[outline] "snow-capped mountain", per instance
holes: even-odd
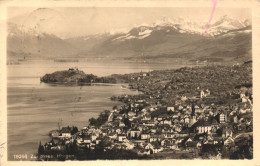
[[[65,27],[69,25],[69,23],[64,15],[56,10],[48,8],[38,8],[27,15],[21,18],[15,19],[17,18],[14,18],[9,21],[16,24],[20,27],[24,27],[24,30],[33,30],[34,32],[52,34],[61,38],[65,38],[65,33],[68,33]]]
[[[113,40],[118,40],[139,39],[143,39],[149,36],[155,31],[163,30],[167,33],[173,31],[181,33],[195,34],[202,35],[207,35],[213,37],[224,34],[230,31],[238,30],[249,27],[251,25],[250,24],[249,20],[243,20],[243,21],[233,18],[229,17],[226,15],[209,25],[205,22],[197,22],[187,18],[180,17],[172,19],[168,18],[163,18],[150,25],[147,24],[133,27],[129,32],[118,37]],[[209,26],[207,33],[205,32],[208,26]]]
[[[222,61],[224,57],[227,58],[245,59],[251,59],[251,26],[248,20],[241,21],[236,19],[225,16],[211,23],[207,32],[205,32],[208,25],[206,22],[196,22],[188,18],[181,18],[181,17],[173,19],[165,18],[159,20],[152,24],[143,24],[139,26],[135,26],[126,33],[120,33],[113,35],[107,36],[105,40],[97,44],[95,48],[91,50],[96,52],[100,55],[105,54],[119,55],[122,57],[131,57],[136,56],[136,58],[142,56],[147,59],[161,58],[177,58],[195,59],[211,61]]]
[[[9,23],[8,26],[7,47],[7,51],[9,55],[18,58],[22,58],[19,56],[36,57],[51,57],[55,56],[58,57],[67,56],[77,53],[77,49],[72,45],[52,34],[42,33],[34,29]]]
[[[219,20],[213,21],[209,26],[207,22],[199,22],[186,18],[181,17],[173,18],[163,18],[150,24],[146,24],[136,25],[126,31],[109,30],[104,33],[76,37],[64,39],[57,37],[54,32],[49,31],[45,32],[46,29],[42,28],[41,29],[30,26],[10,24],[8,34],[8,52],[12,55],[19,55],[23,54],[30,55],[38,55],[51,57],[64,56],[82,56],[86,57],[91,55],[100,56],[110,56],[122,58],[134,59],[141,56],[147,59],[164,58],[168,59],[175,58],[182,58],[192,60],[220,61],[227,57],[231,60],[236,59],[251,59],[251,24],[250,20],[239,20],[227,16],[223,16]],[[38,20],[31,18],[26,25],[33,25]],[[43,20],[40,27],[48,23]],[[37,13],[42,12],[37,10]],[[206,34],[207,27],[208,29]]]
[[[220,35],[228,32],[231,31],[242,29],[243,29],[250,26],[249,20],[244,20],[242,21],[237,19],[231,18],[226,15],[219,20],[214,23],[210,26],[209,31],[208,33],[212,35],[213,36]]]

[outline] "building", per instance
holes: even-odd
[[[184,123],[189,124],[190,123],[190,119],[187,115],[184,119]]]
[[[210,95],[210,91],[207,89],[206,88],[205,93],[202,89],[200,93],[200,98],[202,98],[206,97]]]
[[[222,123],[226,123],[227,121],[227,115],[223,113],[219,114],[219,122]]]
[[[91,143],[91,138],[89,136],[85,136],[83,137],[82,138],[82,142],[87,143]]]
[[[126,135],[124,134],[119,134],[117,135],[118,139],[119,142],[123,142],[124,139],[126,139]]]
[[[125,127],[125,123],[121,122],[119,123],[119,127]]]
[[[205,97],[205,93],[202,89],[200,93],[200,98],[201,98]]]
[[[182,101],[186,101],[187,99],[187,97],[186,96],[182,96],[181,99]]]
[[[147,140],[150,138],[150,134],[148,133],[142,133],[141,135],[141,139],[144,140],[144,139]]]
[[[204,133],[211,133],[212,128],[211,125],[199,125],[201,126],[197,126],[196,129],[199,134]]]
[[[169,106],[168,108],[167,106],[167,111],[171,111],[174,112],[174,107],[173,106]]]
[[[61,130],[61,137],[70,138],[71,136],[71,128],[69,127],[63,127]]]
[[[52,131],[51,132],[51,137],[55,138],[60,136],[60,132],[56,130]]]
[[[230,146],[234,144],[234,139],[231,137],[229,137],[225,139],[224,142],[225,147],[226,146]]]
[[[93,134],[91,136],[91,141],[95,141],[96,140],[98,136]]]
[[[227,128],[224,128],[222,132],[222,136],[223,138],[232,137],[233,135],[232,129],[225,127]]]
[[[199,120],[199,121],[194,124],[194,125],[196,128],[196,132],[199,134],[206,133],[210,134],[212,131],[212,125],[208,122],[204,120]]]
[[[141,133],[141,131],[136,129],[133,129],[129,131],[130,133],[130,138],[132,138],[139,137]]]

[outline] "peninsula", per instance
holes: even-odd
[[[60,84],[69,83],[76,83],[80,84],[89,83],[116,83],[116,79],[109,77],[99,77],[95,75],[91,74],[85,74],[84,71],[77,70],[79,69],[77,68],[69,68],[68,70],[58,71],[55,72],[51,74],[46,74],[42,77],[40,79],[41,82],[48,83],[62,83]]]

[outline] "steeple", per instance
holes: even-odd
[[[191,116],[195,116],[195,107],[193,102],[192,107],[192,111]]]

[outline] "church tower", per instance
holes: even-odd
[[[195,112],[195,108],[193,103],[192,105],[192,111],[190,121],[189,126],[191,126],[195,123],[197,122]]]

